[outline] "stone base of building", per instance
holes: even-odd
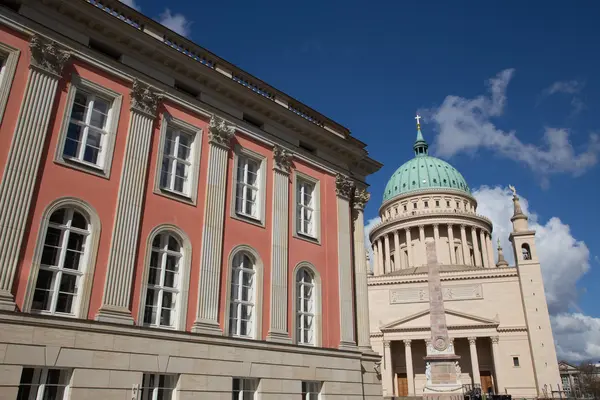
[[[234,378],[248,378],[256,380],[260,400],[300,398],[303,381],[320,382],[323,399],[382,399],[381,383],[377,376],[376,364],[381,360],[378,355],[334,349],[314,348],[263,341],[236,339],[227,337],[112,324],[95,321],[31,315],[14,312],[0,312],[0,399],[16,399],[23,368],[27,367],[68,370],[68,386],[71,399],[104,400],[131,398],[133,393],[141,387],[144,374],[176,375],[177,400],[204,398],[230,400]]]
[[[461,392],[457,393],[447,393],[443,392],[435,393],[431,392],[429,393],[424,393],[423,396],[423,400],[463,400],[464,396]]]

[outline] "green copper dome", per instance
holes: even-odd
[[[418,190],[447,188],[459,190],[471,195],[470,190],[466,181],[459,171],[443,160],[428,155],[428,146],[422,135],[419,123],[416,128],[418,128],[417,138],[413,147],[415,152],[415,157],[404,164],[396,170],[389,180],[386,186],[383,197],[384,202],[401,195]]]

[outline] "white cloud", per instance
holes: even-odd
[[[135,0],[118,0],[128,6],[133,8],[140,12],[141,8],[138,4],[137,4]]]
[[[566,94],[572,96],[571,101],[572,111],[571,115],[577,114],[584,110],[586,106],[582,99],[580,98],[579,94],[585,86],[585,82],[581,82],[576,80],[571,80],[569,81],[559,81],[555,82],[547,88],[542,91],[542,97],[546,97],[555,94]]]
[[[497,152],[503,156],[525,164],[544,178],[553,173],[570,173],[577,177],[598,162],[597,157],[600,150],[600,137],[596,134],[591,134],[585,151],[577,153],[569,140],[570,133],[569,129],[545,128],[541,146],[521,142],[514,131],[505,131],[496,127],[491,118],[502,116],[507,100],[506,89],[514,73],[514,69],[506,69],[488,81],[488,94],[469,99],[452,95],[447,96],[441,106],[428,112],[435,123],[439,133],[434,140],[436,154],[442,157],[450,157],[462,152],[474,152],[481,148]],[[566,85],[562,90],[570,88]]]
[[[577,313],[570,313],[573,309],[577,310],[578,290],[576,284],[590,268],[590,253],[585,243],[577,240],[572,236],[569,226],[555,216],[544,222],[540,221],[538,216],[530,210],[527,200],[521,196],[520,200],[523,211],[529,215],[529,226],[536,231],[536,246],[542,269],[548,305],[552,321],[558,356],[575,362],[591,358],[600,358],[600,336],[597,335],[600,319]],[[505,259],[514,266],[514,255],[508,237],[513,228],[510,219],[513,213],[512,194],[507,188],[482,186],[472,192],[478,202],[478,213],[485,215],[492,220],[494,228],[493,234],[494,244],[499,237],[504,250]]]
[[[366,222],[365,227],[365,239],[364,237],[367,252],[370,262],[370,267],[369,265],[370,270],[372,270],[373,260],[373,251],[370,242],[369,238],[369,234],[374,227],[376,225],[380,223],[382,218],[378,217],[374,218],[370,219]]]
[[[159,15],[158,22],[177,33],[183,36],[188,36],[191,32],[191,28],[192,22],[187,19],[183,14],[178,13],[172,14],[170,9],[166,8],[164,12]]]

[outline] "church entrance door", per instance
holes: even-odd
[[[408,396],[408,383],[407,374],[405,373],[398,373],[397,376],[397,396],[401,397]]]
[[[481,388],[484,393],[487,393],[489,388],[491,388],[492,392],[495,392],[493,382],[492,376],[490,371],[482,371],[480,372],[481,382]]]

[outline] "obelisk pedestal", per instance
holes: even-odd
[[[430,302],[430,313],[431,339],[427,344],[427,354],[424,358],[426,365],[426,383],[423,395],[423,400],[462,400],[462,385],[459,378],[460,372],[459,360],[460,356],[455,355],[453,344],[448,335],[439,269],[434,242],[427,242],[426,249],[428,272],[428,283]]]

